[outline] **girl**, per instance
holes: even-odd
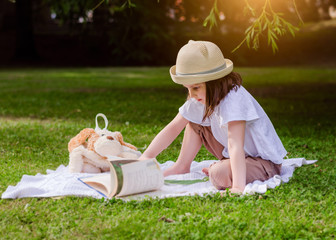
[[[238,73],[233,72],[233,63],[229,59],[225,59],[221,51],[214,43],[203,41],[190,41],[180,49],[175,66],[171,67],[170,72],[173,81],[186,87],[189,93],[188,99],[180,109],[177,115],[154,139],[140,159],[154,158],[173,142],[182,130],[185,129],[181,150],[178,158],[174,165],[165,171],[164,175],[188,173],[192,162],[202,145],[211,153],[221,161],[202,170],[208,175],[211,182],[217,189],[223,189],[230,188],[231,193],[242,193],[246,184],[258,180],[262,181],[272,177],[280,172],[283,159],[287,153],[282,144],[271,122],[262,108],[257,102],[246,90],[242,85],[242,79]]]

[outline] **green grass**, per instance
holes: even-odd
[[[256,98],[268,114],[291,157],[301,157],[320,160],[314,165],[304,166],[296,170],[290,182],[262,195],[239,197],[200,196],[126,202],[118,200],[105,201],[87,198],[69,197],[58,199],[36,199],[0,200],[0,230],[2,239],[115,239],[124,238],[147,239],[199,239],[223,237],[229,239],[333,239],[336,235],[336,190],[336,151],[335,147],[336,121],[336,70],[331,68],[237,68],[243,77],[245,86]],[[8,185],[15,185],[24,174],[35,175],[68,163],[67,142],[84,127],[94,127],[94,116],[101,111],[109,118],[109,130],[121,131],[126,141],[142,148],[174,117],[186,98],[186,90],[170,81],[168,68],[83,68],[79,69],[22,69],[0,70],[0,160],[0,193],[4,192]],[[161,162],[177,159],[182,135],[157,158]],[[203,147],[195,160],[214,159]]]

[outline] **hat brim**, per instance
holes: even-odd
[[[178,84],[187,84],[187,85],[200,83],[218,79],[223,77],[227,75],[232,72],[233,68],[233,63],[230,59],[225,59],[226,64],[226,68],[222,69],[218,71],[204,74],[186,75],[177,75],[176,72],[176,65],[172,66],[170,69],[170,74],[173,81]]]

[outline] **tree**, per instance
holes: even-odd
[[[87,44],[93,43],[104,47],[105,53],[108,52],[111,56],[109,62],[111,64],[123,65],[142,64],[162,64],[162,61],[170,56],[163,56],[163,54],[169,51],[162,51],[162,49],[168,50],[174,43],[169,29],[173,21],[166,13],[172,8],[175,1],[171,0],[163,0],[159,3],[152,0],[141,0],[137,1],[119,0],[108,1],[104,0],[100,2],[89,0],[83,0],[80,5],[76,5],[77,0],[46,0],[60,22],[74,28],[74,32],[78,32],[81,28],[81,37],[85,36]],[[78,24],[79,19],[83,20],[83,24]],[[89,12],[92,16],[88,17]]]
[[[128,14],[138,14],[142,17],[149,15],[155,17],[151,21],[150,17],[146,17],[149,25],[161,18],[152,13],[159,11],[162,19],[166,18],[167,13],[173,11],[173,18],[171,22],[179,22],[183,25],[195,26],[197,24],[207,26],[211,29],[215,29],[220,21],[224,22],[228,26],[235,29],[240,28],[245,28],[245,37],[241,42],[233,51],[237,49],[245,43],[250,47],[256,50],[259,48],[259,39],[266,36],[268,41],[274,52],[278,51],[277,40],[282,36],[289,33],[294,37],[303,21],[317,20],[326,18],[327,13],[330,6],[336,6],[336,0],[283,0],[279,1],[273,0],[156,0],[145,1],[129,0],[102,0],[94,7],[95,0],[46,0],[55,10],[57,15],[63,22],[71,19],[75,19],[81,16],[85,18],[86,14],[89,9],[96,10],[104,7],[109,9],[113,19],[118,20],[119,17],[124,18]],[[318,13],[319,9],[324,12],[323,16]],[[136,8],[141,8],[142,15]],[[142,27],[135,22],[136,26]]]
[[[161,59],[162,50],[173,46],[178,42],[185,40],[182,36],[186,38],[193,37],[198,32],[204,35],[204,26],[209,27],[213,35],[220,36],[223,26],[230,31],[240,31],[245,28],[244,37],[235,49],[245,44],[256,51],[259,47],[259,40],[265,37],[275,53],[278,49],[277,43],[280,36],[289,33],[294,36],[300,25],[303,21],[318,20],[322,18],[319,12],[324,11],[325,15],[327,10],[331,5],[336,6],[336,0],[99,0],[61,0],[9,0],[15,2],[17,10],[17,46],[16,57],[21,58],[35,59],[37,55],[34,43],[34,28],[32,18],[34,14],[33,6],[38,2],[45,4],[49,7],[59,23],[71,29],[71,34],[77,34],[85,43],[90,43],[86,37],[93,39],[92,44],[102,45],[106,44],[106,50],[112,53],[113,64],[133,64],[153,63],[154,59]]]
[[[35,46],[33,27],[32,14],[32,0],[15,0],[16,14],[16,47],[15,58],[18,60],[34,60],[38,59],[38,55]]]

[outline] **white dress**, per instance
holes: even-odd
[[[257,157],[274,162],[276,164],[281,164],[287,153],[270,120],[260,105],[246,89],[242,85],[236,90],[231,90],[225,98],[221,101],[219,105],[215,107],[213,114],[202,122],[205,106],[192,98],[186,101],[183,106],[180,107],[179,112],[183,117],[189,121],[205,126],[211,126],[212,133],[216,140],[224,146],[224,149],[222,153],[225,158],[230,158],[228,151],[228,122],[242,120],[246,121],[244,149],[246,156]]]

